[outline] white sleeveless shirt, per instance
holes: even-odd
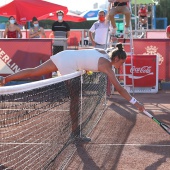
[[[56,66],[61,74],[62,75],[64,75],[72,73],[76,71],[85,70],[96,72],[98,72],[98,62],[101,57],[105,58],[105,59],[109,60],[109,57],[107,53],[105,54],[101,53],[95,49],[85,49],[81,50],[66,50],[56,54],[50,57],[50,58]]]

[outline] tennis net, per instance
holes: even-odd
[[[0,170],[22,170],[59,169],[63,169],[63,168],[70,156],[76,149],[75,145],[72,142],[75,137],[76,133],[72,133],[75,126],[80,129],[80,133],[85,135],[89,134],[99,120],[105,108],[106,76],[101,73],[93,73],[92,75],[82,74],[82,72],[76,72],[76,73],[54,78],[19,85],[0,87]]]

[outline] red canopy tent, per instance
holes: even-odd
[[[76,14],[69,12],[66,14],[64,14],[64,21],[80,22],[86,21],[86,18],[80,16]],[[51,12],[53,13],[49,13],[40,17],[38,17],[39,20],[43,20],[48,19],[53,20],[57,20],[56,12]]]
[[[8,16],[12,15],[16,16],[16,18],[17,22],[21,24],[25,24],[27,21],[31,21],[34,16],[38,18],[39,17],[44,15],[53,11],[62,10],[65,12],[63,13],[67,13],[68,11],[67,7],[52,3],[46,1],[38,0],[13,0],[13,1],[1,7],[0,8],[0,15],[3,16]]]

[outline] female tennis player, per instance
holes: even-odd
[[[132,104],[135,105],[138,110],[142,112],[144,111],[144,106],[140,103],[125,90],[120,84],[117,79],[113,70],[112,71],[112,66],[116,67],[114,68],[119,68],[125,61],[127,56],[126,53],[123,48],[121,43],[117,44],[116,48],[111,51],[106,51],[102,49],[94,49],[72,50],[66,50],[56,54],[50,57],[51,58],[39,66],[34,68],[30,68],[24,69],[14,74],[10,75],[6,77],[1,77],[0,81],[0,85],[3,85],[11,81],[34,76],[39,76],[47,74],[53,72],[58,71],[63,75],[67,74],[72,73],[79,70],[89,70],[95,72],[102,72],[106,74],[110,80],[111,82],[120,94],[123,97]]]

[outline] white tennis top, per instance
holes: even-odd
[[[98,51],[95,49],[85,49],[81,50],[65,50],[50,57],[50,58],[56,66],[61,75],[64,75],[72,73],[76,71],[85,70],[89,71],[98,72],[98,62],[100,57],[107,58],[105,59],[109,60],[109,58],[108,54],[103,54]]]

